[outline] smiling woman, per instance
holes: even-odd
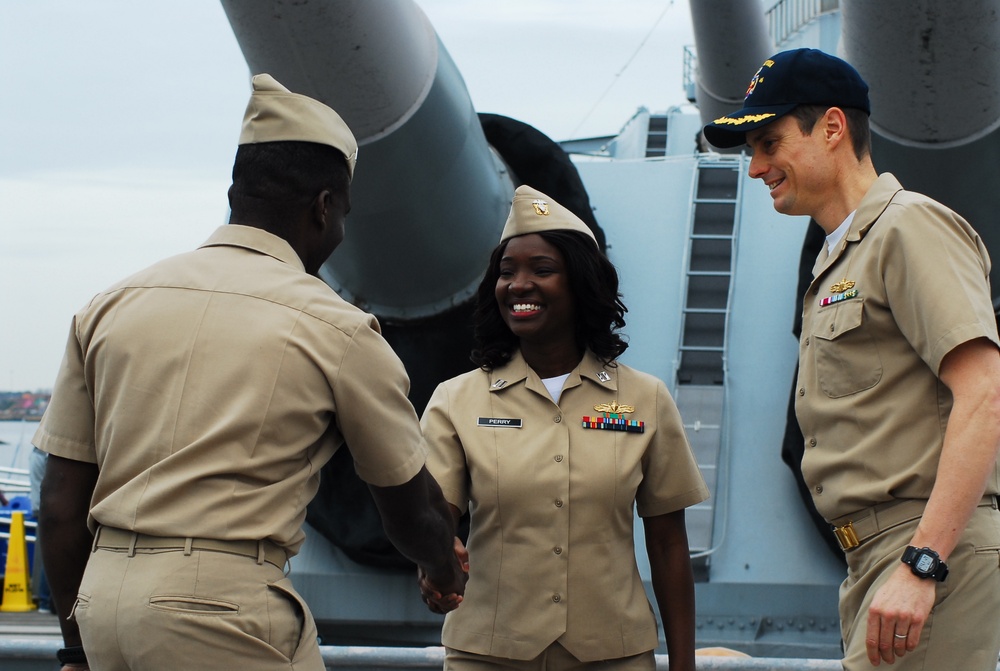
[[[513,238],[508,242],[500,260],[498,276],[495,287],[496,302],[504,322],[520,343],[521,350],[529,364],[545,378],[568,373],[578,362],[582,351],[576,337],[574,300],[569,284],[562,252],[541,234],[528,234]]]
[[[468,561],[469,579],[464,600],[447,616],[442,635],[447,669],[470,670],[504,659],[505,668],[533,668],[542,657],[549,669],[594,664],[613,669],[653,669],[658,628],[636,567],[633,539],[633,508],[643,518],[654,589],[663,622],[670,622],[666,637],[672,670],[694,670],[694,592],[683,509],[707,498],[708,492],[689,449],[678,411],[663,382],[615,361],[627,346],[619,334],[626,309],[619,296],[617,273],[582,220],[544,194],[523,185],[517,189],[505,228],[479,288],[475,319],[476,348],[472,358],[482,368],[441,383],[434,393],[421,420],[429,451],[427,466],[438,480],[456,518],[470,513],[468,551],[456,540],[457,553]],[[420,589],[431,608],[449,609],[423,581]]]

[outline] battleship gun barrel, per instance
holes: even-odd
[[[728,114],[742,106],[752,71],[747,72],[751,64],[759,64],[774,52],[764,15],[759,4],[752,2],[725,0],[700,0],[689,3],[696,44],[700,47],[697,52],[698,60],[696,84],[696,97],[702,121],[706,124],[719,117]]]
[[[910,0],[881,0],[877,2],[842,0],[842,41],[845,59],[855,65],[871,87],[872,127],[878,134],[899,144],[931,146],[974,142],[1000,127],[1000,10],[994,0],[970,0],[959,3],[914,3]]]
[[[995,297],[1000,289],[1000,226],[995,217],[1000,208],[1000,192],[990,186],[1000,162],[1000,10],[994,0],[970,0],[959,3],[914,3],[909,0],[841,0],[843,57],[854,65],[870,86],[873,161],[877,170],[893,172],[906,188],[922,192],[955,209],[975,227],[994,259],[991,281]]]
[[[354,131],[359,143],[358,167],[352,187],[352,206],[346,239],[321,270],[322,277],[346,299],[379,316],[402,320],[434,316],[468,300],[474,293],[507,216],[514,188],[505,166],[489,147],[461,76],[423,12],[410,0],[332,0],[316,3],[275,3],[270,0],[221,0],[252,73],[268,72],[291,90],[319,99],[334,108]]]

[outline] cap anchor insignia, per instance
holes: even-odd
[[[548,216],[549,214],[548,203],[545,201],[536,199],[532,201],[532,205],[534,209],[535,213],[541,216]]]
[[[550,231],[574,231],[585,235],[597,244],[594,234],[586,224],[570,210],[540,191],[526,185],[521,185],[515,190],[509,215],[500,237],[501,243],[513,237]]]

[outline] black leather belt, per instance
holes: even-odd
[[[94,539],[94,549],[104,549],[127,551],[131,557],[138,550],[182,551],[189,555],[192,551],[206,551],[233,554],[253,558],[260,564],[267,562],[283,570],[287,559],[287,552],[273,542],[265,540],[220,540],[214,539],[153,536],[111,527],[100,526]]]

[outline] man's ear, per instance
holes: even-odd
[[[831,107],[826,112],[820,121],[824,134],[824,139],[831,143],[832,147],[847,139],[847,122],[845,113],[840,107]]]
[[[313,212],[313,218],[319,225],[322,230],[326,228],[330,207],[331,209],[333,195],[331,189],[324,189],[314,199],[312,208]]]

